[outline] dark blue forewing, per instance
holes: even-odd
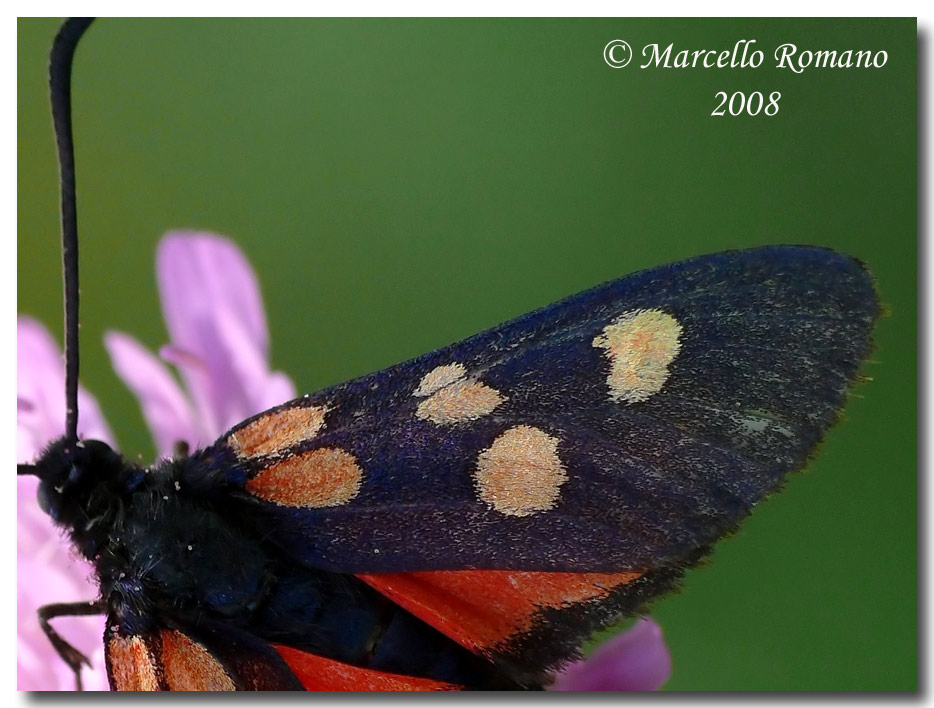
[[[855,259],[813,247],[769,247],[710,255],[637,273],[572,297],[422,357],[291,402],[247,421],[200,455],[205,461],[236,460],[227,473],[235,484],[266,475],[267,486],[247,484],[241,502],[259,513],[262,532],[300,559],[323,569],[354,573],[476,568],[596,572],[651,568],[682,561],[735,527],[758,501],[781,484],[787,472],[801,468],[839,412],[871,346],[870,335],[879,307],[870,276]],[[613,351],[609,327],[643,312],[662,313],[679,327],[677,347],[632,338],[644,356],[626,371],[625,352]],[[654,364],[657,390],[626,393],[627,381],[666,345],[672,361]],[[453,400],[424,404],[447,383]],[[493,481],[481,481],[477,470],[493,466]],[[530,474],[531,500],[521,486],[525,473]],[[308,468],[295,467],[294,460],[308,460]],[[617,363],[622,377],[611,381]]]

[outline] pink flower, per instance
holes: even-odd
[[[89,563],[73,555],[48,516],[41,511],[36,500],[37,478],[26,476],[17,478],[17,530],[18,690],[74,690],[73,673],[58,656],[40,628],[36,612],[40,606],[55,602],[76,602],[96,599],[97,589],[90,581],[93,572]],[[47,443],[63,434],[65,421],[64,373],[61,354],[52,338],[42,325],[30,318],[20,317],[17,324],[17,462],[33,461]],[[67,640],[92,660],[94,671],[84,670],[84,686],[91,690],[107,689],[107,681],[104,673],[102,640],[104,624],[102,616],[58,619],[54,624]],[[80,417],[79,431],[82,436],[112,442],[113,438],[94,399],[82,389],[79,394]]]
[[[241,251],[228,239],[209,234],[172,232],[158,246],[156,270],[163,311],[171,343],[160,350],[161,361],[128,335],[113,331],[104,338],[116,372],[137,397],[156,444],[158,456],[171,456],[177,441],[186,441],[193,450],[211,443],[230,427],[257,413],[296,397],[294,384],[284,373],[268,371],[268,331],[257,278]],[[161,360],[167,361],[176,367],[186,388],[184,392]]]
[[[232,425],[256,413],[295,397],[294,385],[286,375],[268,370],[268,332],[257,280],[248,262],[232,242],[209,233],[168,233],[157,249],[157,273],[164,316],[172,342],[156,357],[130,335],[110,331],[104,340],[117,374],[137,396],[160,457],[172,455],[176,443],[183,440],[193,449],[212,442]],[[18,689],[23,690],[74,690],[73,672],[62,662],[39,627],[36,611],[42,604],[93,600],[97,593],[90,564],[74,556],[56,528],[36,504],[37,479],[18,477]],[[22,316],[17,323],[17,461],[32,462],[46,444],[64,434],[65,414],[63,361],[60,350],[42,324]],[[93,667],[82,671],[85,689],[107,690],[102,644],[104,617],[54,619],[61,635],[91,659]],[[93,397],[82,389],[79,401],[79,435],[114,444],[114,439]],[[181,387],[163,360],[175,366],[185,386]]]
[[[239,421],[295,397],[294,385],[284,373],[269,371],[266,321],[256,276],[240,250],[230,241],[213,234],[176,232],[166,235],[157,249],[157,279],[170,341],[156,356],[127,334],[110,331],[104,339],[116,373],[137,397],[160,457],[171,456],[178,442],[186,442],[192,450],[210,443]],[[91,565],[74,555],[36,501],[36,478],[18,477],[18,689],[23,690],[74,690],[73,673],[60,659],[39,627],[36,611],[43,603],[88,601],[97,598]],[[64,376],[61,352],[43,325],[25,316],[18,319],[17,461],[32,462],[45,445],[64,434]],[[589,658],[568,666],[556,680],[553,690],[655,690],[667,680],[672,665],[659,628],[650,620],[641,620],[634,628],[606,642]],[[82,670],[84,685],[87,690],[107,690],[102,641],[104,617],[61,618],[53,621],[63,637],[91,658],[92,668]],[[114,445],[114,439],[93,397],[82,389],[79,398],[79,435]],[[164,362],[173,364],[185,386],[181,386]]]
[[[564,691],[654,691],[661,687],[670,677],[672,665],[670,655],[658,624],[649,618],[644,617],[628,630],[608,640],[594,651],[588,658],[569,665],[556,678],[551,690]]]

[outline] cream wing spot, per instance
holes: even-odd
[[[475,484],[479,499],[496,511],[506,515],[522,517],[552,509],[556,505],[561,487],[568,479],[565,469],[558,454],[558,439],[532,426],[521,425],[509,429],[494,440],[493,445],[479,454],[475,474]]]
[[[605,349],[612,366],[607,380],[612,400],[633,403],[643,402],[660,391],[670,374],[669,367],[680,351],[682,327],[675,317],[661,310],[652,309],[648,310],[636,310],[625,313],[604,328],[603,332],[593,340],[593,347]]]
[[[480,382],[468,379],[466,367],[458,362],[436,367],[423,376],[418,386],[412,394],[416,397],[427,398],[420,402],[416,410],[416,416],[423,420],[428,420],[438,425],[448,425],[475,420],[489,413],[502,403],[505,399],[497,390]]]
[[[320,448],[292,456],[267,467],[246,483],[246,489],[253,495],[281,506],[316,508],[340,506],[349,502],[359,494],[364,476],[356,458],[350,453],[339,448]]]
[[[416,411],[417,417],[434,422],[439,425],[454,424],[477,419],[493,411],[504,399],[496,390],[482,383],[461,380],[442,388],[420,403]]]
[[[413,395],[420,397],[427,396],[449,385],[462,378],[466,375],[466,369],[463,364],[455,363],[439,366],[435,368],[424,376],[421,380]]]

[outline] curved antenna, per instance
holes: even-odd
[[[54,40],[51,52],[49,69],[51,105],[59,159],[60,175],[62,244],[64,291],[65,331],[66,427],[65,436],[67,441],[77,441],[79,352],[78,345],[79,316],[78,243],[74,153],[72,137],[71,102],[71,72],[75,50],[80,39],[94,18],[70,18],[64,22]]]

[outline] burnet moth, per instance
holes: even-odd
[[[675,588],[683,574],[806,461],[837,417],[868,353],[879,306],[871,278],[858,261],[828,250],[804,246],[780,246],[718,253],[643,271],[594,288],[421,357],[280,405],[238,424],[208,447],[143,468],[100,441],[78,439],[78,301],[75,184],[70,119],[70,74],[74,50],[90,20],[66,21],[52,46],[51,85],[62,176],[62,218],[66,303],[66,424],[64,435],[18,473],[39,477],[39,503],[96,569],[101,594],[96,602],[46,606],[39,617],[51,642],[79,679],[83,656],[48,625],[55,616],[106,613],[105,648],[110,685],[118,690],[533,689],[544,687],[593,632],[637,612],[647,602]]]

